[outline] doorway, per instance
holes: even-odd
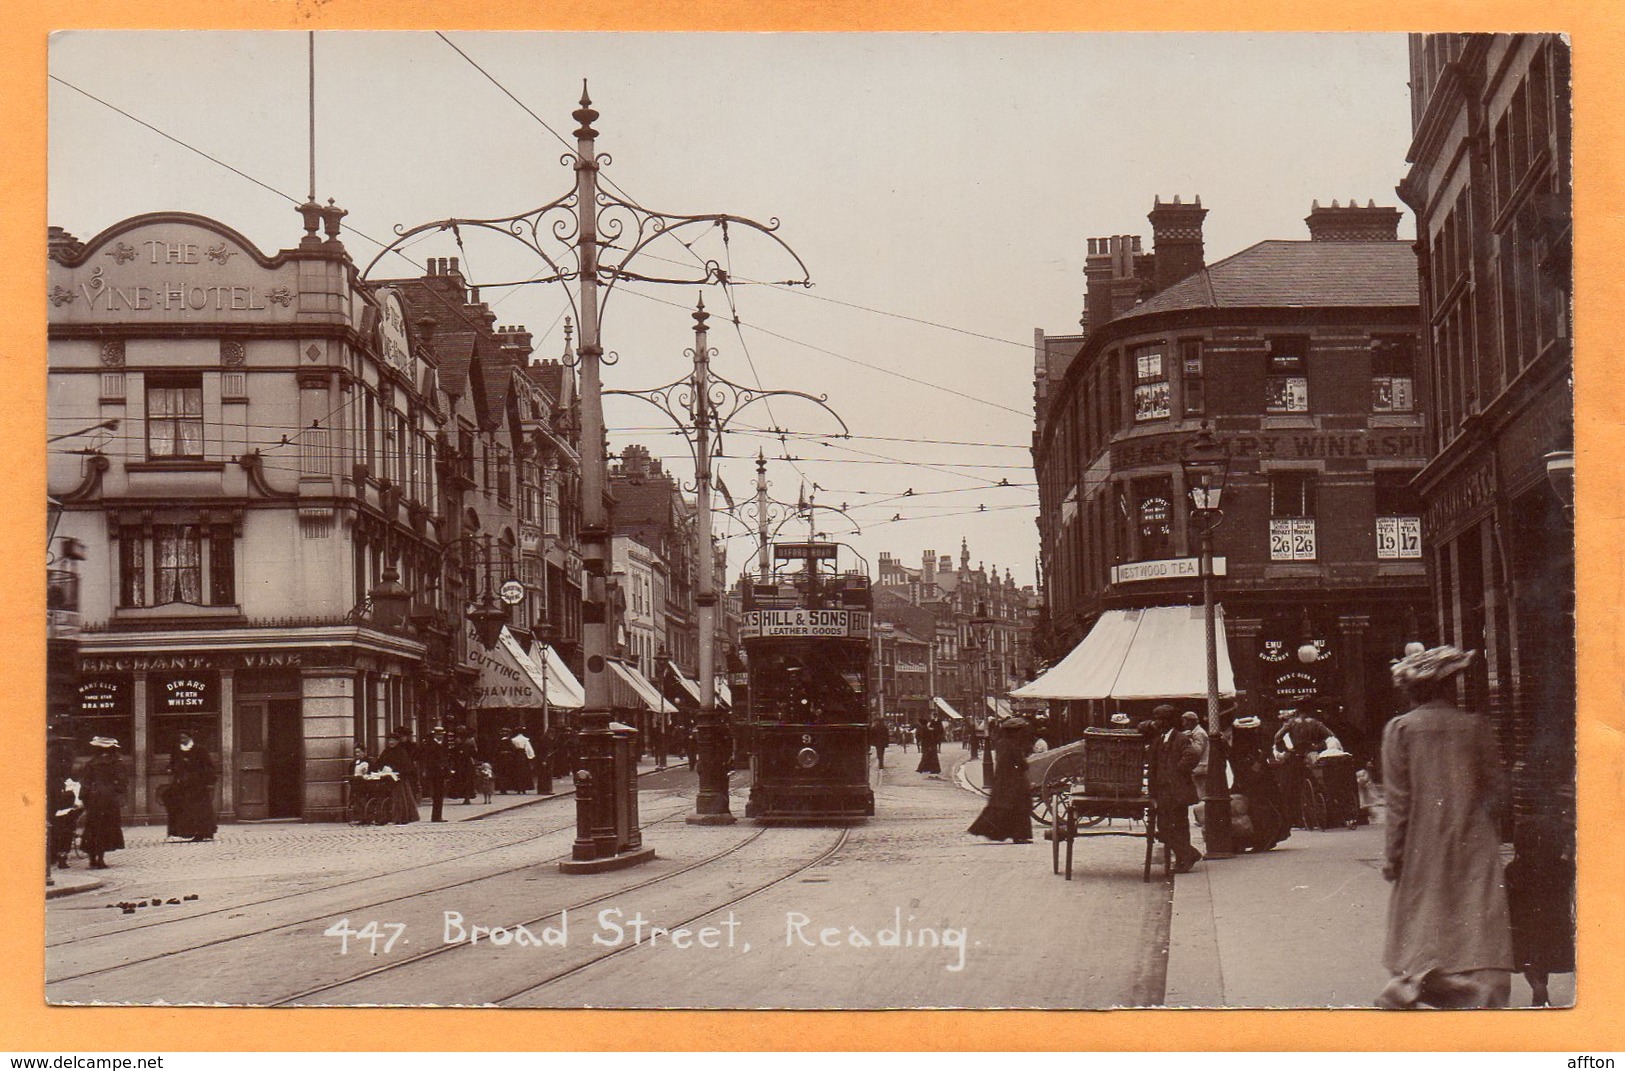
[[[302,703],[297,695],[243,699],[237,704],[236,717],[237,754],[239,762],[237,812],[244,819],[299,818],[302,814],[304,781],[303,772]]]

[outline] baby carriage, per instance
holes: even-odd
[[[1325,830],[1338,825],[1353,829],[1360,823],[1361,813],[1355,758],[1343,750],[1329,747],[1311,758],[1303,795],[1303,818],[1308,828]]]

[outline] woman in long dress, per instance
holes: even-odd
[[[207,753],[198,747],[190,735],[181,734],[171,760],[171,780],[165,800],[169,815],[167,836],[200,841],[212,840],[218,827],[214,804],[215,768]]]
[[[1503,882],[1498,819],[1509,797],[1493,731],[1486,719],[1453,706],[1453,677],[1472,664],[1474,653],[1446,645],[1406,657],[1393,665],[1393,681],[1405,691],[1414,708],[1387,724],[1382,742],[1387,819],[1384,876],[1394,885],[1389,908],[1384,963],[1393,978],[1376,1001],[1378,1007],[1506,1007],[1514,961],[1507,896]]]
[[[1008,839],[1015,843],[1029,843],[1032,837],[1031,800],[1027,756],[1031,741],[1027,722],[1021,718],[1010,718],[1001,723],[994,732],[996,766],[988,803],[969,828],[967,832],[996,841]]]
[[[1291,824],[1286,817],[1279,782],[1268,760],[1271,744],[1260,718],[1250,715],[1234,719],[1228,758],[1231,770],[1233,792],[1245,798],[1245,820],[1234,820],[1236,847],[1246,851],[1259,852],[1268,850],[1291,835]]]
[[[921,756],[916,772],[932,775],[941,775],[939,752],[941,740],[941,733],[934,720],[928,719],[920,723],[918,731],[918,740]]]
[[[391,784],[390,820],[398,825],[418,821],[420,817],[416,793],[413,787],[416,777],[415,760],[412,749],[402,733],[397,731],[390,734],[388,746],[378,756],[377,767],[380,772],[388,770],[397,776]]]
[[[85,808],[85,821],[80,844],[89,858],[91,869],[106,869],[105,853],[125,847],[122,829],[122,805],[125,788],[125,777],[117,752],[120,746],[115,738],[96,736],[89,742],[95,753],[82,770],[82,796]]]

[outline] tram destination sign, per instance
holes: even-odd
[[[776,544],[774,548],[775,558],[783,560],[824,559],[835,559],[837,555],[837,545],[833,543],[784,543]]]
[[[852,637],[867,638],[870,634],[870,615],[868,611],[844,610],[814,610],[796,609],[746,611],[742,616],[739,635],[742,640],[769,637]]]

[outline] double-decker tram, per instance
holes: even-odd
[[[773,572],[744,578],[740,637],[747,658],[752,736],[752,782],[746,815],[763,820],[822,820],[859,818],[874,815],[874,796],[868,780],[872,592],[863,560],[845,544],[819,542],[775,543]]]

